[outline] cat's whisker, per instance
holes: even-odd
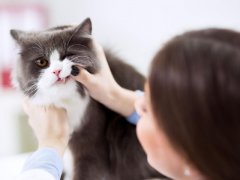
[[[68,40],[66,44],[68,45],[66,46],[68,46],[74,35],[74,33],[72,33],[72,34]]]
[[[80,44],[74,44],[70,46],[69,45],[68,49],[74,46],[79,46],[84,47],[88,49],[88,47],[84,45]]]
[[[43,46],[41,42],[36,38],[34,39],[38,42],[34,42],[34,46],[35,44],[38,48],[39,47],[40,50],[43,50]]]
[[[33,85],[24,90],[24,93],[31,94],[37,89],[37,86],[35,85]]]
[[[72,60],[71,58],[72,61],[78,58],[82,58],[89,59],[89,57],[87,56],[78,56],[74,57]]]
[[[36,90],[37,92],[37,87],[36,82],[38,81],[35,80],[33,81],[31,81],[27,83],[27,85],[32,84],[30,86],[25,89],[24,90],[24,94],[27,94],[33,96],[31,95],[35,94]]]
[[[60,36],[63,46],[64,49],[67,49],[67,45],[66,40],[65,42],[62,36]]]
[[[37,46],[38,47],[35,46],[27,48],[27,50],[37,49],[35,50],[39,52],[40,49],[40,53],[43,54],[42,56],[44,56],[43,52],[43,50],[41,49]]]

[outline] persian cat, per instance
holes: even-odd
[[[65,26],[57,27],[38,32],[27,32],[19,30],[11,30],[11,35],[20,47],[20,53],[14,71],[14,80],[16,85],[25,96],[29,97],[32,102],[37,104],[44,105],[52,104],[59,107],[63,107],[67,110],[72,130],[71,138],[69,142],[68,160],[65,172],[65,179],[84,180],[139,180],[159,177],[163,177],[149,166],[144,152],[136,136],[135,126],[127,122],[125,118],[107,108],[90,97],[83,85],[73,80],[70,76],[73,64],[79,64],[91,73],[96,73],[101,68],[92,48],[92,42],[91,37],[92,25],[89,18],[77,26]],[[128,65],[109,52],[105,51],[110,68],[116,81],[123,87],[133,90],[142,90],[145,78],[132,67]]]

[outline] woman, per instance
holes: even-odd
[[[147,155],[149,163],[163,174],[174,179],[240,179],[240,174],[239,170],[240,166],[240,144],[238,143],[240,138],[240,121],[239,123],[240,111],[240,34],[229,30],[213,29],[205,30],[186,33],[173,39],[169,42],[158,52],[153,61],[145,88],[145,96],[136,102],[136,108],[141,117],[137,125],[137,131],[138,137]],[[105,60],[102,69],[97,75],[90,75],[86,70],[82,69],[76,79],[84,84],[90,93],[92,97],[121,114],[127,116],[132,112],[133,103],[136,98],[135,94],[118,86],[111,75]],[[104,59],[104,53],[99,58]]]
[[[92,97],[113,110],[127,117],[134,111],[134,103],[140,118],[137,124],[137,135],[147,155],[149,163],[160,172],[173,179],[215,179],[219,180],[224,179],[240,179],[240,174],[239,170],[240,166],[240,145],[239,141],[240,137],[240,49],[240,34],[229,30],[213,29],[189,32],[174,38],[165,45],[157,54],[152,62],[149,75],[145,87],[145,93],[143,97],[139,98],[136,93],[122,88],[115,81],[110,71],[103,52],[102,48],[95,44],[95,48],[102,66],[101,71],[94,75],[79,67],[79,73],[74,72],[73,78],[85,85]]]

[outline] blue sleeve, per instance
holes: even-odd
[[[127,116],[127,121],[132,124],[136,125],[138,121],[140,118],[139,114],[135,111],[128,117]]]
[[[135,110],[131,115],[127,117],[127,121],[132,124],[136,125],[138,121],[140,118],[139,114],[138,114]],[[139,96],[143,96],[144,94],[144,92],[139,90],[135,91],[138,97]]]
[[[42,148],[33,153],[27,160],[24,166],[23,171],[26,171],[34,169],[41,169],[53,175],[56,180],[59,180],[61,176],[63,169],[63,162],[61,157],[55,149],[51,148]]]

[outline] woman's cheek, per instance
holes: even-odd
[[[139,120],[139,121],[137,125],[137,136],[145,152],[148,154],[148,153],[151,148],[151,130],[148,123],[149,123],[148,120],[143,117]]]
[[[142,139],[141,141],[142,138],[141,136],[142,132],[141,134],[142,129],[141,125],[142,127],[142,118],[140,118],[136,126],[136,129],[137,137],[141,144],[142,144]]]
[[[161,151],[158,151],[161,144],[161,141],[156,132],[156,128],[152,122],[151,119],[146,118],[146,116],[140,119],[137,125],[137,136],[147,156],[148,161],[151,166],[155,168],[157,167],[157,164],[159,156],[161,156]],[[160,148],[163,149],[165,148]]]

